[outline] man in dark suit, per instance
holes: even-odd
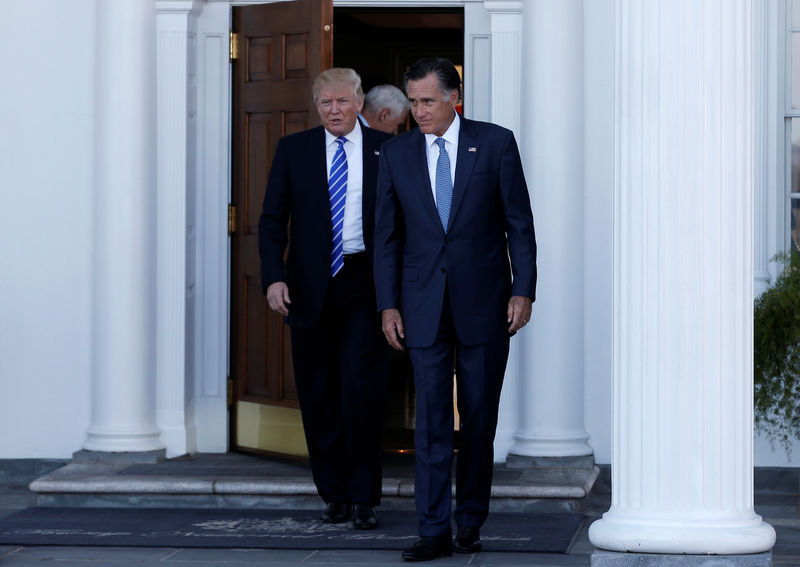
[[[362,112],[359,116],[363,125],[385,132],[396,135],[401,124],[405,124],[408,114],[408,102],[404,93],[395,86],[387,84],[373,86],[365,96]]]
[[[417,393],[415,442],[416,448],[415,495],[419,520],[419,540],[402,554],[405,560],[422,561],[457,552],[473,553],[481,549],[479,530],[488,514],[498,407],[511,336],[529,321],[536,282],[536,246],[529,196],[515,139],[511,131],[492,124],[467,120],[454,111],[460,99],[460,78],[453,64],[446,59],[428,58],[416,62],[404,76],[412,114],[420,127],[386,142],[381,153],[376,210],[375,273],[378,307],[382,312],[382,330],[394,349],[409,348]],[[451,469],[453,446],[453,372],[455,367],[461,438],[456,471],[456,538],[451,540]]]
[[[364,102],[360,76],[351,69],[334,68],[321,73],[313,84],[313,96],[323,125],[279,139],[268,180],[259,227],[262,285],[271,309],[282,314],[291,329],[291,344],[295,378],[314,482],[327,507],[321,516],[324,522],[339,523],[352,518],[355,528],[374,529],[379,523],[374,508],[380,503],[381,487],[380,437],[387,382],[386,349],[376,308],[372,268],[375,196],[380,145],[390,135],[360,126],[356,118]],[[284,266],[284,254],[288,241],[289,252]]]

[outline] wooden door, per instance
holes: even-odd
[[[271,162],[277,142],[281,136],[307,129],[320,122],[311,94],[312,82],[318,73],[332,66],[333,9],[332,0],[296,0],[289,2],[233,8],[233,32],[237,35],[238,57],[233,64],[233,105],[232,192],[236,229],[232,235],[231,338],[231,371],[234,384],[234,401],[232,431],[233,446],[242,449],[301,456],[307,454],[299,412],[291,362],[289,332],[281,317],[270,311],[262,290],[258,249],[258,223]]]

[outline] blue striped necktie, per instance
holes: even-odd
[[[436,170],[435,186],[436,194],[436,202],[441,222],[445,232],[447,232],[448,226],[448,220],[451,206],[452,196],[452,190],[451,169],[449,156],[445,148],[445,140],[442,138],[438,138],[434,141],[439,147],[439,156],[437,161]]]
[[[333,243],[331,259],[331,275],[335,276],[343,266],[343,229],[347,182],[348,175],[346,154],[344,150],[345,137],[340,137],[336,139],[338,145],[333,159],[329,176],[329,194],[331,209]]]

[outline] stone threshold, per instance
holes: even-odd
[[[126,454],[117,459],[105,457],[97,462],[78,454],[72,462],[32,481],[27,487],[35,495],[37,506],[56,506],[237,507],[265,506],[291,508],[317,507],[319,499],[308,468],[298,464],[248,460],[241,456],[204,456],[184,462],[133,463]],[[540,461],[496,466],[492,492],[492,508],[497,511],[531,511],[582,512],[601,471],[593,462],[556,459],[544,464]],[[385,470],[382,492],[382,509],[413,509],[414,483],[413,468],[404,463],[400,466],[390,464]]]
[[[278,496],[301,495],[317,495],[312,479],[301,479],[286,477],[263,478],[241,477],[212,478],[204,477],[197,478],[149,475],[120,475],[130,464],[71,463],[30,483],[29,490],[38,493],[105,493],[176,494],[265,495]],[[494,483],[492,487],[492,498],[584,498],[589,495],[600,470],[595,465],[585,476],[579,484],[515,484]],[[382,491],[383,497],[414,497],[414,482],[404,479],[384,478]]]

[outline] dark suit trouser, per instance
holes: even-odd
[[[480,527],[488,515],[493,465],[493,447],[500,395],[509,349],[509,339],[477,345],[465,345],[459,342],[454,327],[446,293],[437,339],[431,347],[409,349],[414,371],[417,396],[415,442],[416,453],[415,476],[415,496],[418,515],[420,536],[440,537],[451,534],[451,475],[453,452],[453,367],[456,371],[458,409],[460,416],[460,444],[456,470],[456,502],[455,519],[457,525]]]
[[[333,502],[376,505],[380,502],[382,477],[380,454],[381,431],[387,384],[386,342],[380,329],[380,320],[376,308],[371,270],[364,254],[356,260],[348,261],[336,277],[331,279],[323,313],[316,325],[309,329],[292,328],[292,354],[297,390],[314,481],[321,497],[327,503]]]

